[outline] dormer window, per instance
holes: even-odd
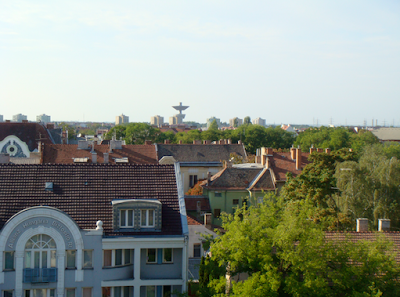
[[[146,231],[161,231],[161,222],[162,206],[161,202],[156,199],[126,199],[124,200],[116,200],[112,201],[113,207],[113,226],[114,230],[135,232]]]
[[[146,228],[150,227],[154,227],[154,209],[142,209],[141,212],[141,227],[146,227]]]

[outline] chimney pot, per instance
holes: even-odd
[[[170,142],[170,140],[169,139],[165,139],[164,142],[164,144],[169,144]]]
[[[180,139],[178,143],[181,144],[184,142],[181,140]]]
[[[325,150],[326,154],[330,154],[331,150],[330,148],[326,148]]]
[[[261,156],[261,165],[265,166],[267,162],[267,154],[266,156],[265,154]]]
[[[368,230],[368,219],[366,218],[358,218],[357,221],[357,227],[356,231],[359,232],[367,232]]]
[[[310,149],[310,154],[311,154],[316,151],[316,150],[313,145],[312,145]]]
[[[295,160],[296,156],[296,148],[295,148],[292,146],[291,150],[290,148],[291,158],[293,160]]]
[[[383,232],[391,231],[390,230],[390,219],[379,219],[378,222],[378,231]]]
[[[317,152],[320,153],[324,152],[323,151],[323,149],[321,148],[317,148]]]

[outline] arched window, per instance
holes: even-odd
[[[47,235],[43,234],[39,234],[30,238],[27,242],[25,246],[25,259],[24,263],[25,268],[45,268],[56,267],[56,244],[53,238]]]

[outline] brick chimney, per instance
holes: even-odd
[[[296,156],[296,148],[295,148],[292,146],[290,150],[291,155],[291,159],[294,160],[295,160]]]
[[[265,154],[261,156],[261,165],[265,166],[267,162],[267,157],[268,159],[267,154],[266,156]]]
[[[378,231],[383,232],[391,231],[390,230],[390,219],[379,219],[378,222]]]
[[[232,140],[231,139],[227,139],[227,144],[232,144]]]
[[[211,144],[211,140],[205,140],[204,139],[203,144],[207,144],[207,145]]]
[[[152,141],[150,140],[145,140],[144,144],[147,145],[152,145]]]
[[[267,148],[266,150],[266,154],[269,156],[273,156],[273,148]]]
[[[169,139],[165,139],[164,142],[164,144],[170,144],[170,140]]]
[[[359,232],[367,232],[368,230],[368,219],[366,218],[358,218],[357,221],[357,227],[356,231]]]
[[[296,150],[296,170],[301,170],[301,150],[302,149],[298,148]]]
[[[325,150],[326,154],[330,154],[331,150],[330,148],[326,148]]]
[[[242,141],[240,140],[239,139],[238,144],[242,144]]]
[[[310,154],[311,154],[316,151],[316,150],[313,145],[312,145],[310,149]]]
[[[320,153],[324,152],[323,151],[323,149],[321,148],[317,148],[317,152]]]
[[[178,144],[182,144],[184,142],[181,140],[179,140]]]

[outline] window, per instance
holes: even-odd
[[[75,269],[76,267],[75,261],[76,257],[76,250],[67,250],[66,253],[66,262],[67,260],[66,268],[69,269]]]
[[[111,297],[111,288],[109,287],[102,287],[102,297]]]
[[[215,192],[214,195],[216,197],[222,197],[222,194],[219,192]]]
[[[134,224],[134,220],[133,219],[134,215],[134,211],[130,209],[124,209],[120,211],[120,227],[123,228],[133,228]]]
[[[44,297],[55,297],[55,289],[32,289],[30,290],[25,290],[25,294],[24,297],[39,297],[37,296]]]
[[[219,218],[221,213],[221,209],[214,209],[214,216],[215,218]]]
[[[37,234],[30,238],[27,242],[25,246],[24,268],[43,268],[56,267],[56,245],[54,240],[50,236],[43,234]]]
[[[156,287],[154,286],[147,286],[146,289],[146,297],[155,297],[156,295]]]
[[[239,203],[239,199],[233,199],[233,205],[238,205]]]
[[[83,288],[82,291],[82,296],[85,297],[92,297],[92,288]]]
[[[172,263],[173,261],[173,252],[172,248],[166,248],[164,249],[163,250],[163,263]]]
[[[112,265],[112,250],[104,250],[103,253],[103,266],[106,267],[111,267]]]
[[[68,288],[70,289],[66,289],[66,297],[75,297],[75,288]]]
[[[131,257],[132,250],[130,249],[117,249],[115,250],[103,250],[103,267],[111,267],[132,264],[132,255]]]
[[[93,251],[91,250],[83,250],[83,268],[91,268],[93,267],[92,258]]]
[[[263,197],[258,197],[257,200],[258,204],[264,203],[263,202]]]
[[[141,213],[141,227],[154,227],[154,210],[150,209],[147,209],[143,210],[142,208]]]
[[[165,285],[167,286],[163,286],[163,291],[162,296],[165,297],[171,297],[172,291],[172,289],[170,285]]]
[[[12,251],[10,252],[4,252],[4,261],[5,265],[4,266],[4,270],[13,270],[14,268],[14,252]]]
[[[194,244],[193,249],[193,257],[197,258],[201,257],[201,244]]]
[[[3,290],[3,293],[2,297],[13,297],[13,291],[11,290],[5,290],[4,292]]]
[[[196,175],[189,175],[189,187],[193,188],[192,187],[198,182],[198,176]]]
[[[157,261],[157,250],[155,249],[147,249],[147,263],[156,263]]]

